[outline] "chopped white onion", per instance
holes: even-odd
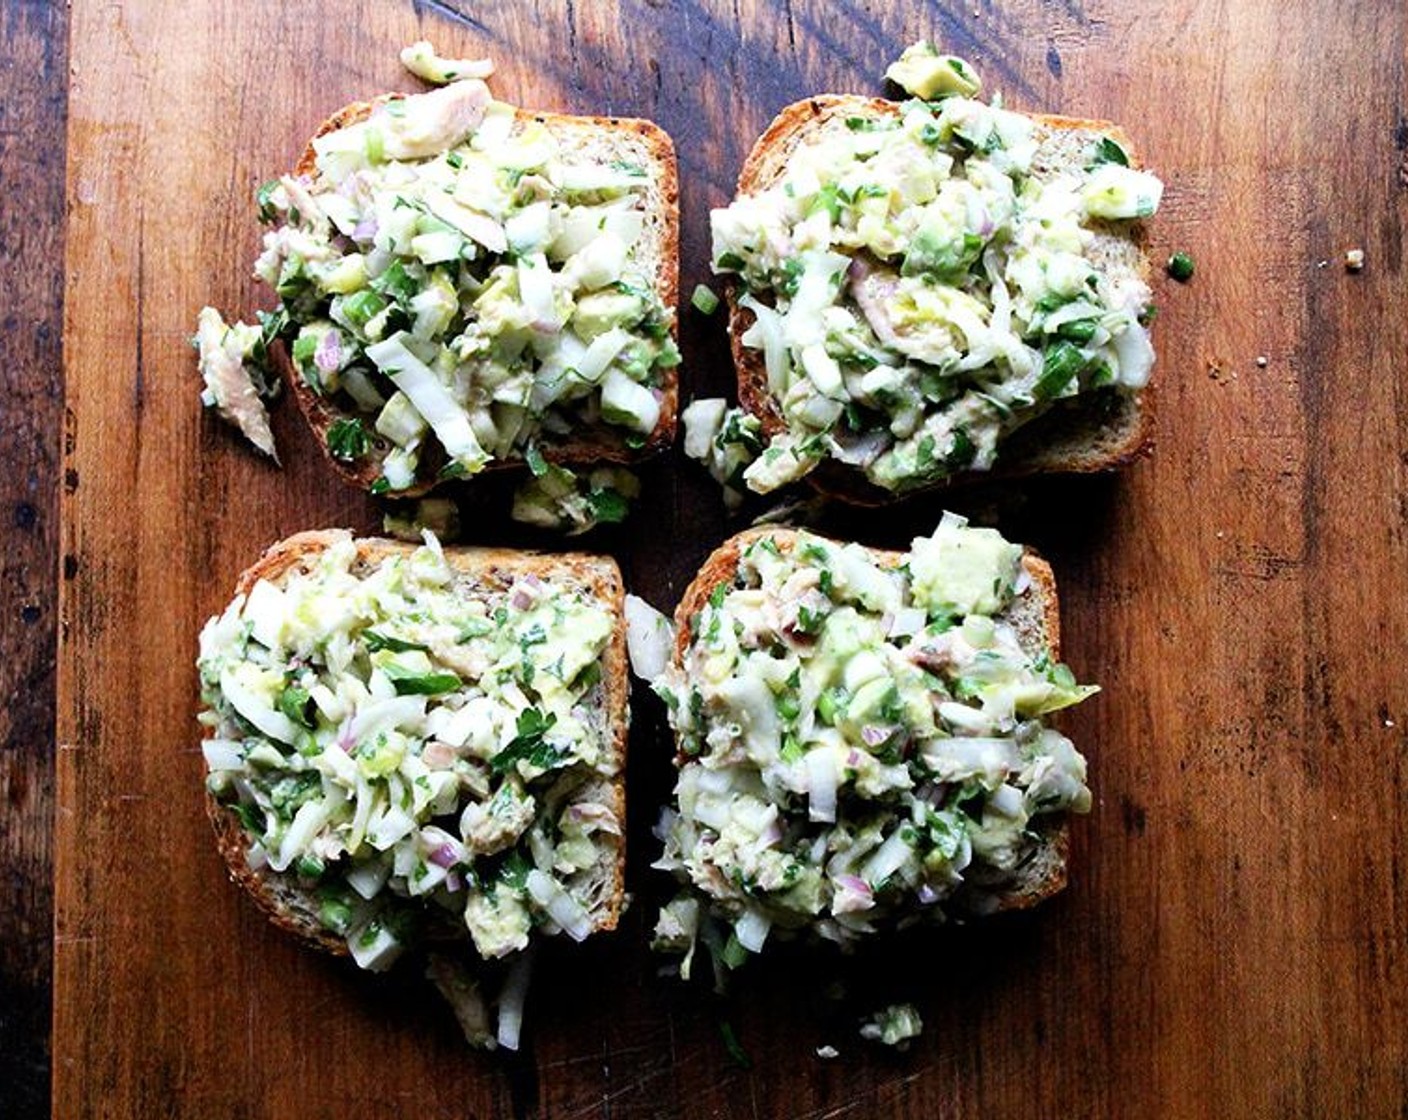
[[[1154,363],[1155,355],[1146,330],[1136,322],[1114,336],[1113,343],[1119,362],[1118,378],[1121,384],[1132,389],[1140,389],[1147,385]]]
[[[246,685],[239,670],[247,667],[254,671],[249,675],[255,675],[258,671],[253,665],[245,664],[223,669],[220,675],[220,688],[224,697],[240,716],[269,738],[288,744],[294,743],[298,736],[298,729],[289,718],[271,707],[254,689]]]
[[[834,822],[836,818],[839,776],[834,752],[826,748],[815,748],[806,754],[806,763],[809,787],[809,820],[816,822]]]
[[[734,929],[739,944],[750,952],[757,953],[761,951],[770,930],[771,920],[758,910],[749,907],[736,921]]]
[[[517,953],[509,969],[498,1003],[497,1043],[506,1049],[516,1051],[519,1046],[523,1015],[531,974],[533,959],[532,949]]]
[[[896,612],[889,628],[889,636],[893,637],[904,636],[913,636],[923,629],[927,621],[927,615],[923,609],[915,607],[906,607]]]
[[[534,869],[527,876],[526,885],[529,895],[574,941],[583,941],[591,932],[591,922],[586,910],[555,878],[538,869]]]
[[[707,463],[711,455],[713,440],[722,428],[727,409],[727,402],[721,398],[694,399],[682,412],[680,418],[685,430],[684,451],[687,457]]]
[[[595,382],[599,380],[624,347],[631,339],[631,334],[623,328],[615,327],[597,336],[591,343],[577,365],[577,373],[583,379],[589,382]]]
[[[297,811],[281,841],[278,853],[270,858],[270,865],[276,871],[285,871],[294,860],[308,849],[315,835],[327,824],[330,813],[330,802],[325,798],[318,797],[305,802]]]
[[[536,330],[547,332],[556,330],[562,325],[555,308],[553,278],[545,257],[541,252],[519,258],[517,266],[520,296],[531,320],[532,327]]]
[[[210,739],[202,742],[202,753],[208,770],[212,772],[221,771],[237,771],[243,768],[244,758],[242,744],[236,741],[219,739]]]
[[[873,887],[877,887],[907,863],[914,856],[914,851],[903,839],[902,830],[897,828],[886,839],[866,860],[861,869],[862,878]]]

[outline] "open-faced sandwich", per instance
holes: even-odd
[[[984,472],[1094,471],[1125,463],[1150,440],[1150,293],[1139,221],[1155,213],[1163,189],[1158,179],[1140,170],[1124,131],[1105,122],[1025,115],[974,99],[980,85],[970,66],[922,44],[908,50],[889,75],[915,96],[903,103],[851,95],[820,95],[785,108],[755,145],[740,174],[736,199],[712,215],[714,269],[729,276],[730,327],[743,423],[722,431],[722,409],[701,411],[695,454],[712,460],[722,480],[763,494],[804,476],[835,496],[873,504]],[[725,465],[728,443],[747,449]],[[739,460],[757,457],[740,475]]]
[[[663,910],[656,944],[689,955],[700,938],[730,967],[762,948],[772,931],[844,942],[913,922],[1032,906],[1066,884],[1067,815],[1089,809],[1085,760],[1046,717],[1092,694],[1058,660],[1057,592],[1049,565],[995,533],[947,514],[932,537],[916,539],[908,553],[880,551],[783,528],[754,529],[735,536],[713,553],[685,593],[675,616],[676,636],[669,665],[654,681],[676,735],[678,779],[674,799],[660,824],[665,850],[659,863],[687,888]]]
[[[666,133],[647,121],[528,112],[494,100],[484,82],[471,77],[420,95],[391,94],[346,106],[322,124],[292,173],[260,189],[260,218],[271,226],[255,270],[281,300],[261,332],[243,327],[246,343],[236,360],[264,347],[333,463],[347,479],[376,493],[414,496],[445,480],[527,462],[574,465],[631,462],[670,444],[675,426],[677,349],[673,337],[678,265],[678,180],[673,148]],[[208,400],[249,431],[220,363],[242,336],[209,312],[200,340]],[[272,443],[257,429],[261,450]]]
[[[500,960],[521,953],[537,935],[563,933],[576,940],[615,927],[623,902],[624,765],[628,716],[621,580],[614,561],[584,554],[543,555],[487,549],[442,549],[432,536],[420,547],[329,531],[300,533],[274,546],[239,579],[234,600],[202,630],[199,655],[209,816],[231,875],[280,927],[371,970],[387,969],[407,948],[462,942],[461,959]],[[475,972],[438,964],[432,970],[443,987],[472,987]],[[471,1036],[487,1037],[487,1025],[451,992]],[[516,1009],[500,1024],[499,1041],[516,1044]]]

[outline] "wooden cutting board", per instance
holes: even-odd
[[[954,4],[629,0],[600,3],[320,0],[288,5],[209,0],[75,1],[72,14],[54,1025],[55,1117],[752,1117],[1389,1116],[1408,1103],[1408,897],[1405,892],[1408,322],[1402,256],[1408,134],[1404,10],[1399,3],[983,0]],[[289,166],[317,122],[348,100],[417,84],[398,68],[397,49],[425,35],[449,53],[496,58],[498,97],[542,109],[653,117],[676,138],[682,175],[682,292],[706,278],[708,209],[725,201],[749,144],[782,105],[817,91],[878,92],[885,63],[921,34],[969,57],[1011,107],[1124,121],[1169,189],[1151,235],[1155,258],[1187,249],[1199,270],[1187,287],[1156,279],[1160,432],[1156,456],[1119,476],[1015,487],[982,508],[1052,558],[1062,585],[1067,660],[1106,689],[1065,724],[1091,759],[1095,810],[1076,825],[1071,889],[1034,915],[913,939],[858,961],[780,952],[727,1001],[657,978],[647,932],[667,884],[652,871],[651,821],[671,782],[658,704],[638,695],[629,774],[632,908],[617,935],[545,953],[529,1006],[529,1046],[508,1060],[466,1053],[450,1017],[416,975],[371,980],[285,940],[226,881],[202,812],[193,656],[199,624],[225,603],[237,573],[274,539],[307,526],[378,527],[379,510],[335,479],[287,407],[275,419],[285,467],[268,466],[200,410],[189,334],[202,303],[245,314],[267,299],[251,279],[254,186]],[[675,454],[648,470],[643,505],[625,531],[603,538],[639,594],[669,608],[700,559],[729,530],[713,486]],[[682,313],[686,393],[725,391],[731,378],[720,320]],[[898,997],[916,1001],[928,1028],[909,1054],[877,1053],[855,1037],[857,1014]],[[935,522],[942,503],[929,499],[892,514],[831,516],[824,526],[890,545]],[[468,515],[476,542],[523,542],[486,500]],[[752,1061],[745,1069],[721,1041],[726,1021]],[[1341,263],[1351,246],[1367,253],[1362,274]]]

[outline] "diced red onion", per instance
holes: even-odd
[[[873,904],[873,894],[869,885],[856,876],[849,874],[835,876],[835,883],[838,889],[833,899],[832,910],[834,914],[850,913],[871,908]]]
[[[422,752],[421,758],[428,768],[435,770],[444,770],[452,767],[457,757],[456,753],[451,747],[440,741],[436,740],[427,743]]]
[[[448,869],[459,861],[459,855],[452,844],[447,843],[441,845],[430,853],[428,859],[433,863],[440,867]]]
[[[863,467],[868,466],[886,450],[892,442],[892,438],[887,429],[867,432],[847,439],[835,438],[832,450],[833,457],[846,464]]]
[[[576,821],[597,830],[613,835],[620,835],[620,824],[614,812],[606,806],[597,804],[575,804],[569,808],[569,815]]]
[[[354,227],[352,233],[354,240],[365,243],[373,241],[379,228],[376,219],[373,215],[369,214],[358,221]]]
[[[891,728],[874,725],[866,725],[862,728],[861,735],[863,740],[868,746],[875,747],[885,743],[891,736],[893,732]]]
[[[341,367],[342,351],[340,333],[335,329],[331,329],[325,332],[314,353],[314,364],[320,372],[326,374],[334,373]]]

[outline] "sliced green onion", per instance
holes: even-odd
[[[1185,283],[1191,279],[1195,271],[1195,265],[1193,259],[1188,253],[1178,252],[1169,257],[1166,268],[1168,275],[1173,279],[1181,283]]]
[[[712,315],[717,309],[720,302],[719,298],[710,288],[703,284],[698,284],[694,290],[691,299],[692,306],[704,315]]]

